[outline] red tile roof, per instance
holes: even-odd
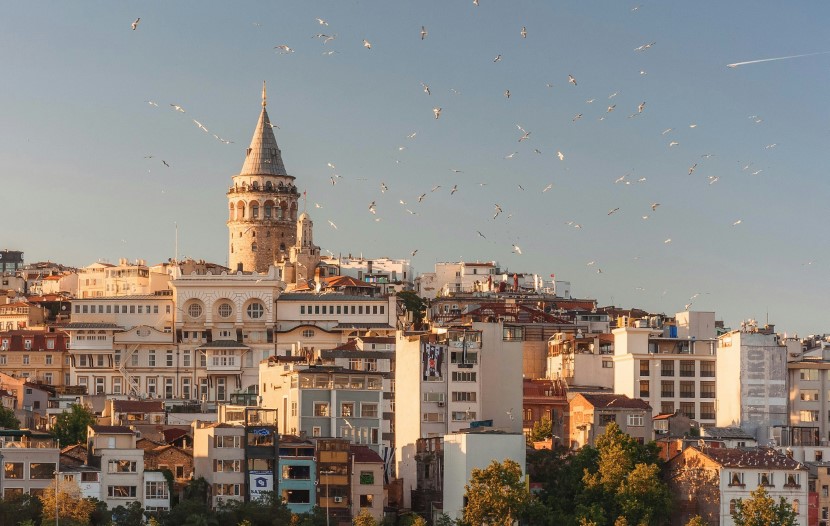
[[[164,403],[160,400],[113,400],[113,410],[117,412],[139,413],[164,412]]]
[[[768,469],[795,470],[807,470],[805,466],[799,462],[770,448],[745,449],[725,448],[706,448],[702,450],[696,446],[691,447],[724,467],[739,468]]]
[[[383,459],[374,451],[367,446],[351,445],[350,449],[354,459],[354,462],[367,463],[378,463],[383,464]]]
[[[90,426],[93,431],[97,434],[135,434],[129,427],[123,426],[116,426],[96,425],[94,426]]]

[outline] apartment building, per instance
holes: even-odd
[[[45,309],[41,306],[25,301],[12,301],[5,303],[0,303],[0,329],[8,331],[20,330],[30,328],[44,328],[44,324],[46,317]]]
[[[281,435],[279,449],[279,462],[278,466],[280,495],[292,513],[300,514],[310,512],[316,504],[317,462],[315,444],[309,440],[291,435]]]
[[[383,372],[285,361],[275,357],[260,364],[261,407],[279,409],[281,428],[293,435],[302,434],[309,437],[323,437],[342,438],[354,443],[366,445],[377,452],[382,452],[392,444],[382,436],[383,428],[389,429],[389,422],[384,422],[383,405]]]
[[[751,326],[746,326],[741,330],[733,331],[719,336],[718,343],[717,375],[719,379],[717,426],[737,426],[755,437],[759,444],[767,445],[773,437],[773,427],[788,425],[787,359],[788,351],[787,343],[781,342],[770,326],[761,330]],[[817,381],[806,380],[800,385],[805,388],[809,385],[818,388],[821,383]],[[818,417],[818,421],[808,424],[818,427],[822,418]],[[807,413],[812,419],[813,413]]]
[[[552,379],[561,381],[570,387],[589,387],[614,391],[614,338],[611,334],[579,332],[557,332],[547,342],[547,376]]]
[[[40,496],[47,487],[54,487],[59,456],[59,450],[53,438],[33,436],[25,431],[0,431],[0,454],[3,465],[3,469],[0,475],[0,484],[4,500],[24,495]]]
[[[646,401],[657,414],[667,414],[679,411],[704,426],[716,425],[716,392],[717,344],[714,312],[686,312],[676,314],[676,325],[656,326],[647,319],[623,321],[624,326],[611,330],[614,337],[614,392]]]
[[[415,484],[417,479],[416,443],[419,438],[441,436],[468,428],[475,422],[485,421],[495,428],[517,433],[522,433],[522,356],[523,342],[512,329],[499,322],[475,322],[469,326],[440,329],[432,333],[398,333],[396,348],[395,455],[398,477],[404,479],[404,487]],[[411,495],[404,491],[404,506],[410,506]]]
[[[0,331],[0,372],[19,378],[51,385],[64,385],[68,383],[66,376],[69,372],[67,361],[68,356],[69,334],[63,331],[48,332],[39,330],[14,330],[12,331]]]
[[[782,497],[791,505],[796,513],[798,524],[808,524],[808,470],[804,465],[772,449],[765,448],[745,449],[688,447],[668,461],[666,468],[670,475],[669,479],[673,494],[679,497],[677,508],[671,519],[673,525],[685,525],[694,515],[699,515],[710,524],[734,526],[732,515],[738,500],[751,498],[751,492],[762,486],[776,503]]]
[[[374,451],[366,446],[350,445],[350,453],[352,465],[351,472],[351,486],[352,490],[351,507],[351,513],[353,517],[358,515],[366,509],[377,521],[381,521],[384,516],[385,496],[384,492],[385,466],[384,460]]]
[[[567,442],[572,449],[578,449],[586,445],[594,446],[596,438],[605,433],[607,426],[613,423],[617,424],[622,432],[629,435],[640,443],[645,443],[653,440],[652,408],[642,399],[632,398],[618,394],[578,393],[569,400],[569,438]]]

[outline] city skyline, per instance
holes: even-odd
[[[9,217],[0,248],[23,251],[27,262],[49,259],[77,267],[123,257],[157,263],[175,256],[178,224],[178,254],[223,264],[227,261],[227,188],[240,169],[259,113],[261,81],[268,81],[268,106],[287,171],[308,196],[307,209],[315,224],[314,242],[332,253],[411,259],[418,272],[430,272],[437,261],[495,260],[510,270],[571,281],[574,296],[597,298],[600,303],[672,313],[686,308],[714,311],[731,328],[750,316],[798,335],[825,331],[828,244],[819,226],[799,211],[820,210],[827,186],[815,154],[827,140],[827,113],[814,104],[828,80],[826,54],[728,68],[728,64],[826,51],[819,26],[829,8],[815,1],[796,12],[767,2],[692,7],[652,4],[543,5],[461,1],[446,5],[362,3],[262,4],[255,12],[218,4],[108,6],[89,13],[66,6],[13,6],[0,25],[9,79],[0,89],[7,106],[0,144]]]

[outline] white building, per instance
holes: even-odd
[[[210,486],[211,507],[233,500],[242,501],[245,496],[245,452],[244,448],[245,426],[240,422],[207,423],[195,421],[193,431],[193,456],[194,478],[204,477]]]
[[[524,475],[526,467],[526,439],[522,433],[483,432],[479,433],[453,433],[444,436],[444,473],[443,496],[443,512],[453,519],[461,519],[463,515],[465,486],[470,480],[473,469],[486,469],[493,461],[502,462],[507,459],[512,460],[519,464]]]
[[[788,392],[786,384],[787,374],[787,347],[780,342],[777,335],[758,332],[733,331],[721,336],[718,341],[717,376],[719,380],[717,426],[737,426],[755,437],[764,446],[773,438],[772,426],[784,426],[788,424]]]
[[[416,439],[440,436],[469,428],[474,421],[491,421],[491,427],[515,433],[522,433],[522,341],[512,339],[506,334],[502,323],[473,323],[470,327],[443,329],[433,334],[414,334],[398,333],[396,347],[395,425],[395,446],[398,477],[404,479],[404,489],[416,485]],[[410,493],[404,490],[404,506],[410,506]]]
[[[704,426],[715,425],[716,419],[716,361],[715,312],[686,312],[677,313],[677,325],[660,328],[650,326],[650,320],[632,320],[623,327],[612,330],[614,337],[614,392],[645,400],[656,414],[671,414],[677,410]],[[727,378],[731,373],[725,372],[720,378]]]
[[[411,289],[415,279],[415,271],[409,260],[405,259],[377,258],[373,259],[360,257],[355,258],[350,255],[346,257],[341,256],[337,257],[323,258],[323,263],[339,266],[341,276],[350,276],[362,281],[379,285],[384,292],[390,290]]]

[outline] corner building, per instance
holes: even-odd
[[[229,266],[232,272],[241,271],[267,272],[269,266],[282,259],[296,242],[296,227],[299,192],[294,184],[294,178],[286,172],[266,108],[266,90],[263,82],[262,110],[240,173],[232,177],[233,185],[228,189],[229,217],[227,223],[229,231]]]

